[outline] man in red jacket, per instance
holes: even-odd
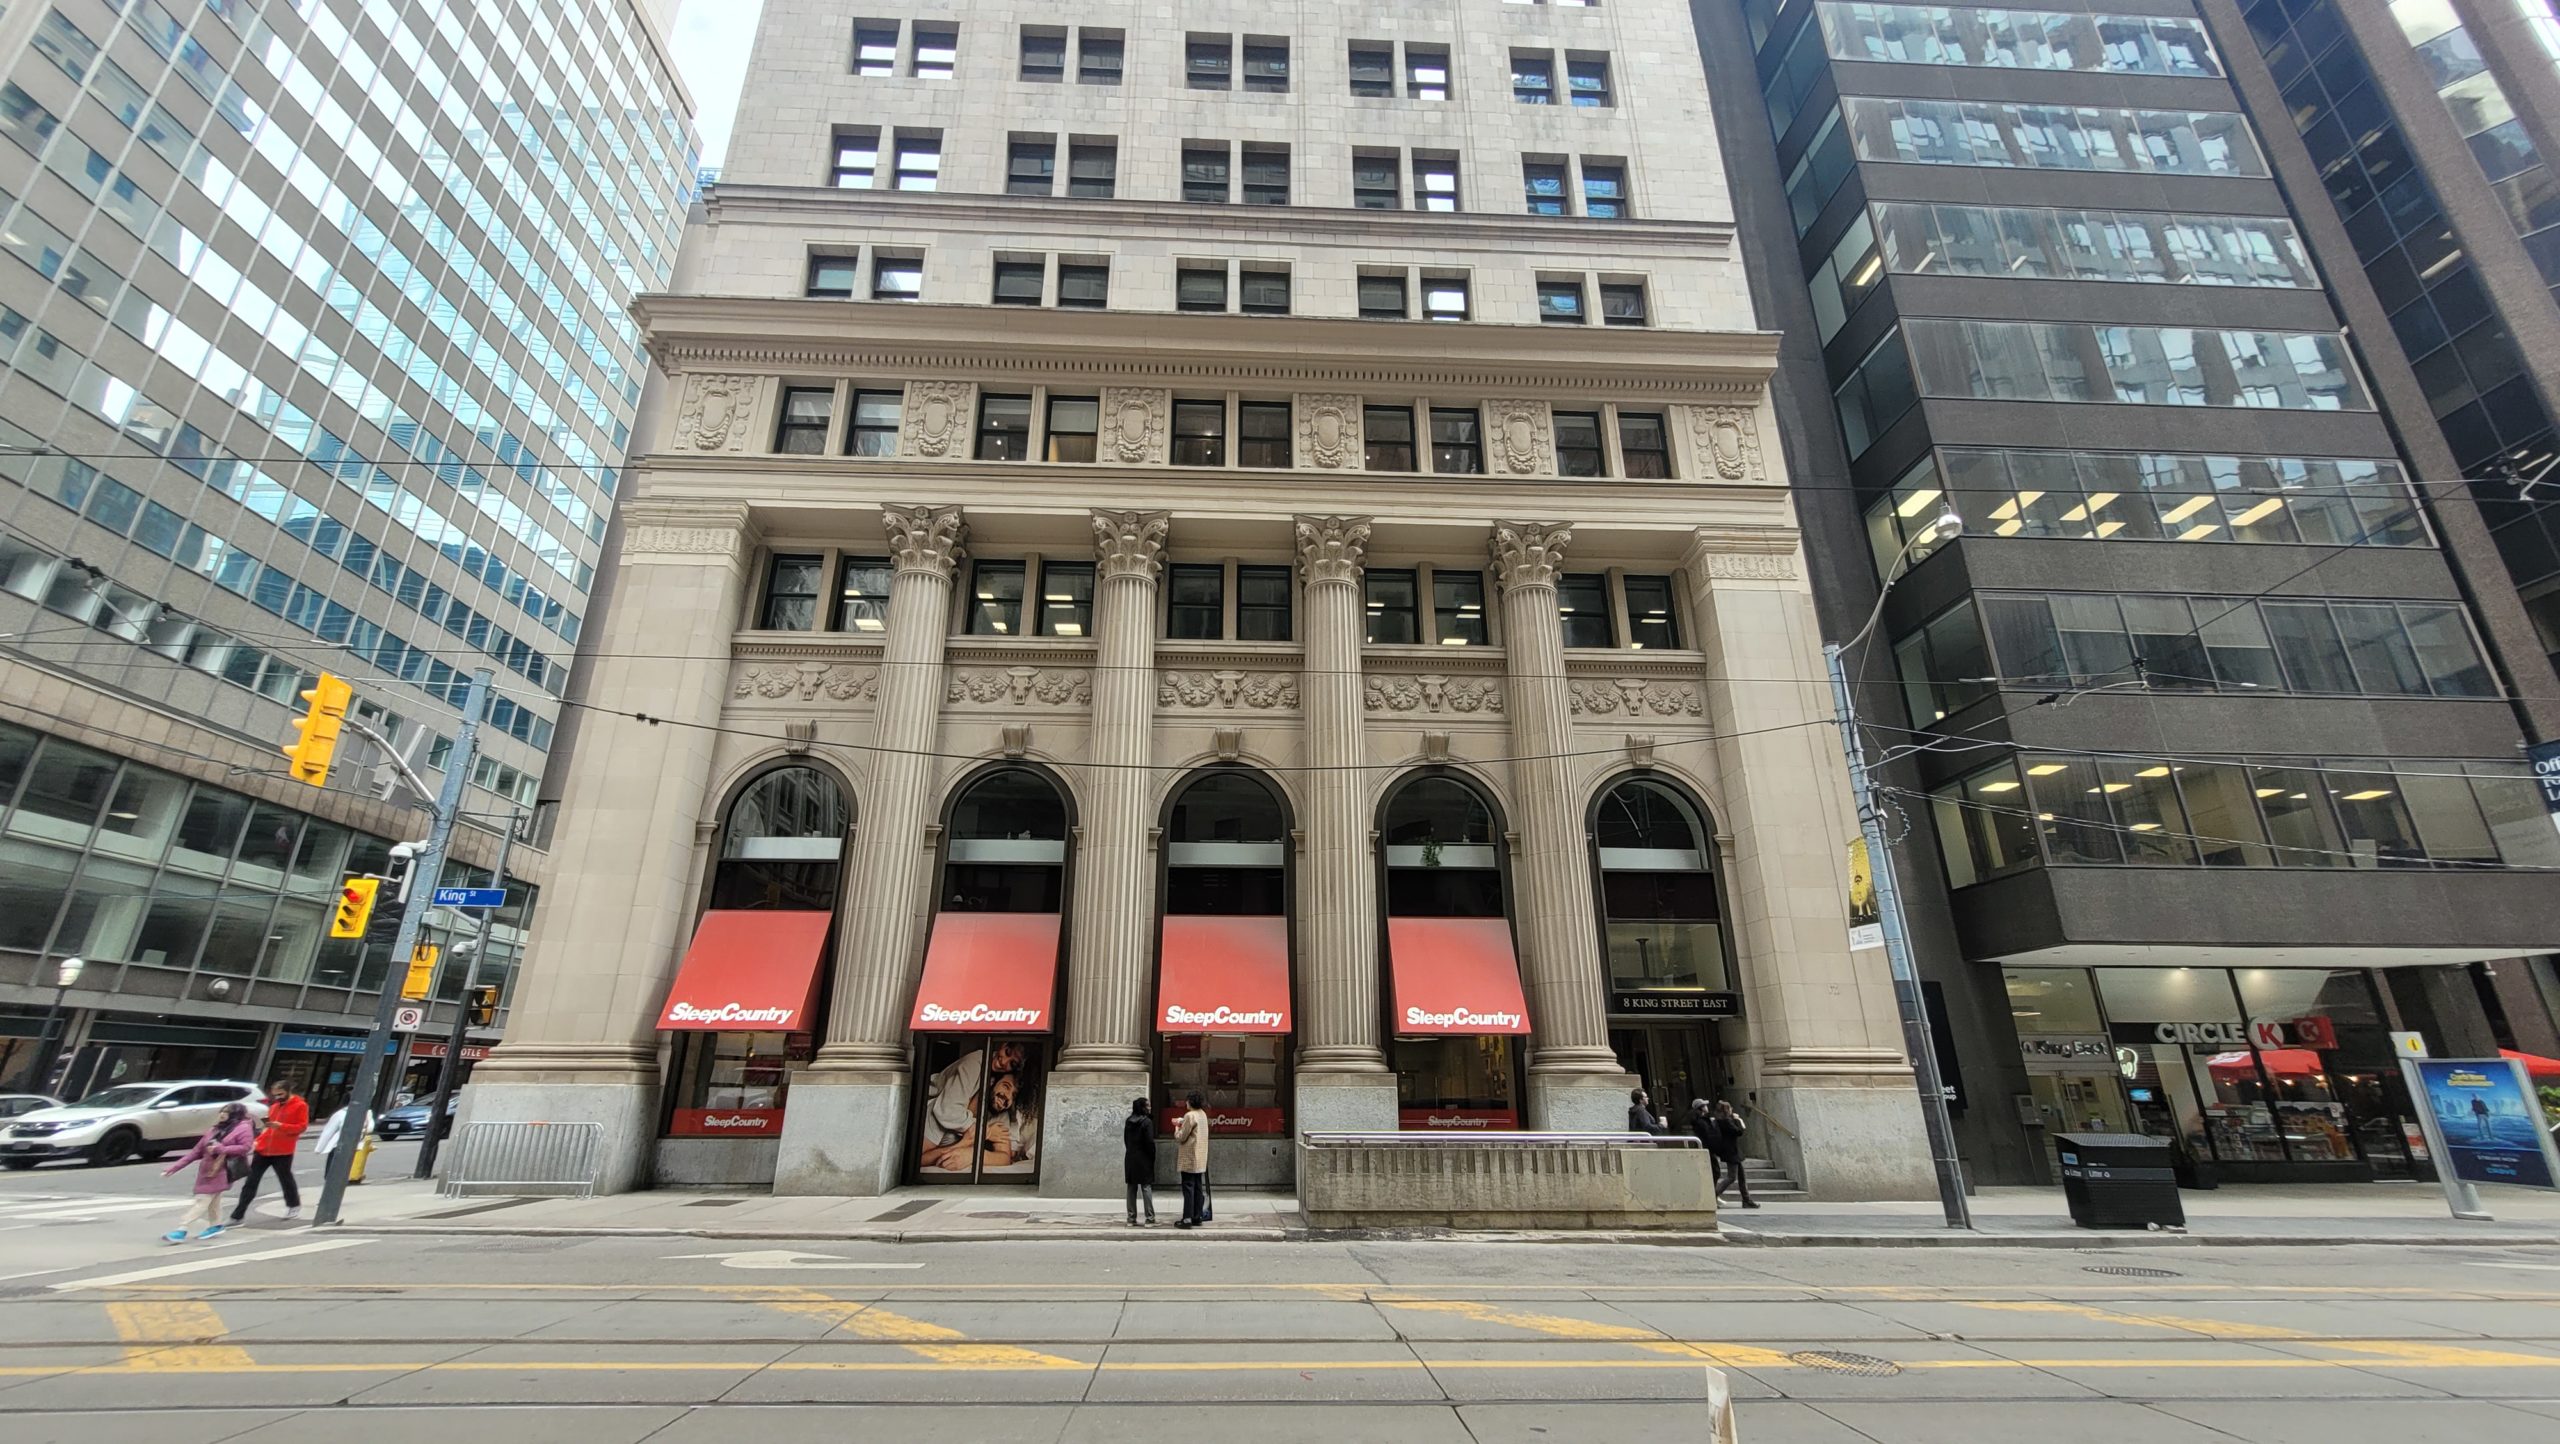
[[[274,1173],[286,1204],[283,1216],[288,1220],[299,1218],[299,1189],[291,1167],[300,1137],[309,1125],[310,1113],[307,1101],[294,1093],[289,1083],[280,1079],[271,1082],[267,1120],[255,1139],[251,1169],[243,1181],[237,1202],[230,1216],[231,1223],[242,1223],[263,1174]]]

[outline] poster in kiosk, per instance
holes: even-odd
[[[2432,1153],[2444,1162],[2440,1175],[2456,1218],[2488,1220],[2475,1185],[2484,1183],[2560,1190],[2560,1145],[2555,1145],[2544,1109],[2524,1064],[2513,1058],[2449,1059],[2403,1056],[2402,1065]]]

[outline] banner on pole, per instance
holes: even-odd
[[[2421,1106],[2429,1111],[2442,1144],[2443,1164],[2461,1181],[2560,1189],[2560,1166],[2538,1098],[2522,1065],[2508,1058],[2482,1060],[2409,1059],[2405,1062],[2422,1087]]]

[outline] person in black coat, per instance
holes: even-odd
[[[1656,1136],[1667,1134],[1670,1130],[1650,1109],[1648,1096],[1645,1090],[1639,1088],[1632,1091],[1628,1115],[1627,1131],[1631,1133],[1642,1133]]]
[[[1153,1180],[1156,1168],[1156,1126],[1148,1098],[1133,1099],[1131,1113],[1124,1123],[1124,1177],[1127,1188],[1127,1213],[1130,1226],[1140,1226],[1140,1207],[1143,1200],[1145,1226],[1153,1226],[1156,1222],[1153,1194]]]
[[[1738,1188],[1740,1205],[1747,1210],[1761,1207],[1749,1197],[1748,1178],[1742,1155],[1742,1141],[1747,1131],[1744,1120],[1728,1101],[1718,1100],[1713,1106],[1700,1135],[1712,1154],[1719,1179],[1716,1191],[1720,1199],[1727,1188]],[[1693,1116],[1708,1105],[1700,1100],[1693,1102]]]

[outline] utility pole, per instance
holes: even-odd
[[[445,1115],[462,1070],[464,1045],[477,991],[480,968],[489,955],[494,912],[481,914],[471,957],[453,1019],[413,1178],[421,1181],[431,1177],[440,1148]],[[494,875],[496,887],[506,888],[506,869],[513,844],[525,821],[520,809],[512,815],[497,856]]]
[[[464,704],[462,723],[449,757],[425,847],[412,857],[403,879],[402,912],[372,1026],[350,1097],[348,1126],[341,1129],[337,1147],[325,1161],[323,1186],[314,1216],[315,1227],[337,1224],[348,1178],[367,1129],[367,1112],[380,1085],[405,976],[404,963],[411,957],[427,911],[431,906],[476,750],[477,735],[487,708],[493,673],[484,666],[473,672]]]

